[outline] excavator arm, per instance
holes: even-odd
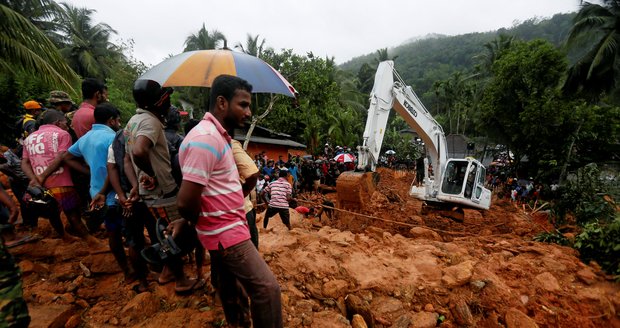
[[[442,128],[425,107],[411,88],[407,86],[395,70],[393,61],[383,61],[378,66],[372,91],[370,97],[370,101],[362,145],[358,146],[358,172],[344,172],[337,180],[337,188],[339,207],[360,208],[374,191],[376,179],[370,177],[370,173],[360,173],[359,171],[374,172],[377,165],[390,112],[392,108],[414,129],[425,144],[427,154],[433,166],[433,176],[428,175],[428,161],[425,157],[424,179],[421,186],[411,186],[410,195],[425,201],[455,203],[488,210],[492,193],[484,187],[485,168],[474,158],[458,159],[448,159],[446,138]],[[468,181],[456,179],[453,174],[468,174]],[[451,175],[446,177],[447,181],[442,181],[444,172],[449,167]]]
[[[435,181],[439,182],[441,178],[442,168],[446,161],[446,140],[443,130],[430,114],[410,87],[405,84],[395,70],[393,61],[384,61],[379,64],[370,98],[370,104],[364,132],[362,145],[358,147],[358,171],[375,171],[383,141],[390,111],[392,107],[418,134],[425,144],[434,167],[433,177],[426,177],[427,182]],[[437,190],[439,186],[435,186],[433,190]],[[399,81],[394,81],[395,76]]]

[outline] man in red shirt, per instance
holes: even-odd
[[[82,83],[82,89],[83,101],[80,105],[78,110],[74,114],[71,122],[71,126],[78,138],[82,137],[85,134],[91,129],[94,122],[94,109],[99,104],[107,101],[108,95],[108,90],[104,83],[97,79],[91,78],[85,78]]]

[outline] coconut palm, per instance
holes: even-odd
[[[122,57],[122,54],[110,40],[111,35],[117,32],[107,24],[103,23],[93,24],[92,16],[96,11],[92,9],[76,7],[66,3],[62,3],[61,5],[65,12],[58,18],[61,34],[63,36],[61,52],[69,64],[77,73],[83,77],[95,77],[103,79],[109,75],[109,65],[105,62],[117,58]]]
[[[54,18],[58,17],[62,12],[62,8],[57,3],[52,0],[0,0],[0,4],[3,4],[25,17],[38,28],[41,30],[54,42],[58,41],[57,34],[56,32],[58,28],[57,24],[54,22]]]
[[[474,59],[478,61],[478,69],[482,71],[482,74],[487,75],[491,74],[491,68],[494,62],[499,59],[503,52],[510,48],[515,39],[514,36],[504,34],[500,34],[497,38],[490,42],[483,45],[486,51],[474,57]]]
[[[72,85],[79,79],[63,59],[57,48],[43,32],[29,20],[8,6],[8,2],[4,0],[0,6],[0,70],[6,73],[12,74],[23,71],[35,74],[51,85],[57,85],[69,90],[73,90]],[[43,1],[37,4],[43,5]]]
[[[580,91],[584,94],[596,99],[603,92],[612,91],[618,88],[618,79],[620,72],[619,52],[618,47],[620,43],[620,0],[602,0],[602,4],[582,3],[582,7],[575,18],[574,23],[567,40],[567,45],[573,54],[577,53],[578,58],[570,69],[564,88],[567,93],[572,93]],[[586,49],[584,53],[579,53],[581,49]]]
[[[374,59],[376,66],[381,62],[389,60],[394,60],[398,58],[398,56],[389,57],[388,50],[388,48],[381,48],[376,51],[376,55],[377,55]]]
[[[196,34],[192,34],[186,38],[184,51],[202,50],[217,49],[227,49],[227,40],[225,36],[220,32],[216,30],[209,32],[206,28],[204,22],[202,27]]]
[[[266,39],[263,38],[259,44],[259,35],[253,36],[248,33],[245,46],[239,42],[234,47],[239,49],[243,52],[250,55],[257,57],[262,58],[263,52],[265,45]]]
[[[350,109],[340,109],[338,110],[333,110],[328,112],[327,117],[329,126],[327,132],[327,134],[333,142],[339,145],[352,147],[356,145],[359,141],[362,131],[361,124],[362,126],[362,118],[359,117],[358,113]]]

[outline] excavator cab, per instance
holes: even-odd
[[[480,162],[472,158],[464,159],[448,159],[437,196],[437,200],[458,203],[475,208],[486,209],[490,208],[491,192],[484,185],[486,174],[486,169]]]

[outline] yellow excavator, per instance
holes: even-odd
[[[375,189],[378,180],[375,172],[390,112],[392,108],[415,130],[424,143],[427,156],[424,160],[424,180],[413,183],[408,194],[429,203],[449,204],[477,209],[488,210],[491,204],[491,191],[484,187],[486,168],[477,160],[470,157],[461,159],[447,158],[446,138],[442,128],[423,105],[410,86],[406,85],[395,70],[393,61],[383,61],[378,66],[372,90],[362,145],[357,147],[358,155],[358,163],[355,172],[351,171],[342,173],[337,180],[336,184],[338,207],[352,209],[363,209]],[[433,167],[432,175],[429,175],[429,164]]]

